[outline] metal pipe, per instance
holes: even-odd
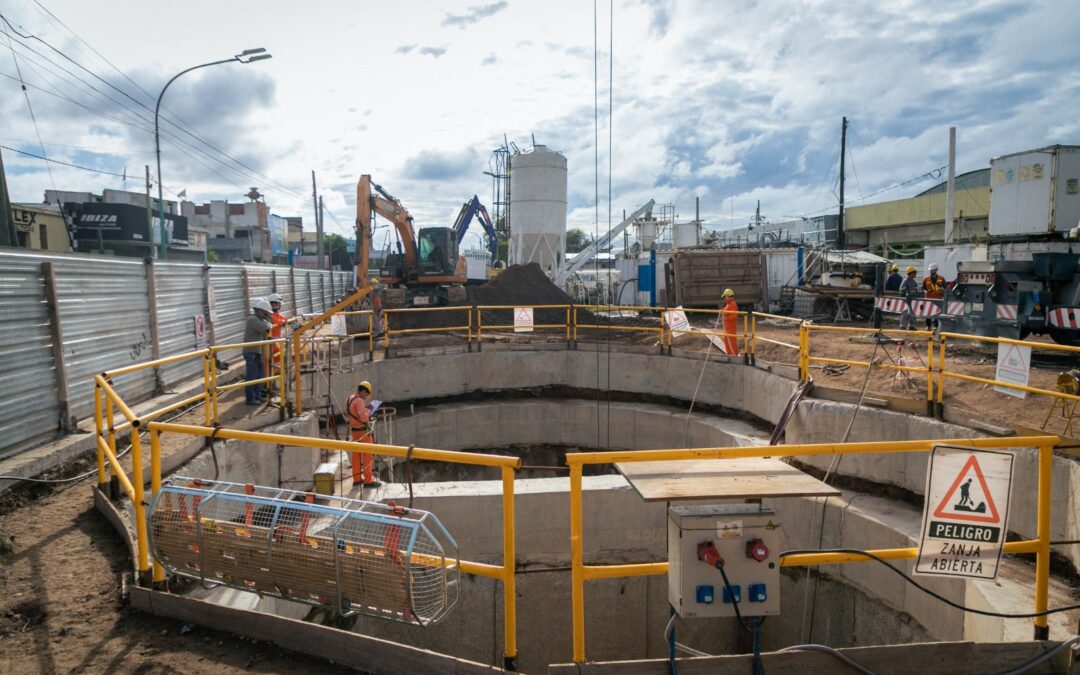
[[[968,375],[951,371],[941,370],[940,374],[945,377],[950,377],[962,380],[1009,388],[1036,394],[1041,394],[1067,400],[1080,401],[1080,396],[1069,394],[1062,392],[1037,388],[1008,382]]]
[[[1038,550],[1036,554],[1036,567],[1035,612],[1045,612],[1048,608],[1048,591],[1050,568],[1050,525],[1052,486],[1052,446],[1042,445],[1039,449],[1039,462],[1037,504],[1037,530]],[[1049,638],[1048,617],[1045,615],[1034,618],[1034,640],[1045,640]]]
[[[122,467],[118,459],[114,448],[110,448],[109,444],[99,436],[97,439],[99,449],[109,461],[113,473],[117,478],[122,488],[130,499],[134,499],[135,492],[132,484]]]
[[[149,413],[144,414],[140,419],[140,425],[168,413],[206,399],[208,393],[202,392]],[[116,433],[122,433],[132,428],[132,422],[124,422],[115,428]]]
[[[108,401],[115,404],[116,406],[135,427],[139,426],[138,417],[116,392],[108,382],[102,375],[96,375],[95,380],[105,393]],[[108,423],[111,429],[113,425],[112,415],[108,415]]]
[[[597,566],[593,565],[583,565],[583,580],[593,580],[640,576],[658,575],[667,574],[669,566],[668,562],[647,563],[612,565]]]
[[[216,387],[216,391],[220,393],[245,387],[257,384],[271,383],[279,380],[281,376],[275,375],[271,376],[253,380],[245,380],[235,383]]]
[[[575,463],[570,465],[570,521],[572,592],[573,659],[577,663],[585,661],[584,589],[584,577],[582,527],[582,465]]]
[[[103,420],[102,403],[101,399],[102,395],[101,389],[99,384],[95,381],[94,390],[94,406],[95,424],[96,434],[100,440],[103,436],[104,429]],[[105,457],[99,448],[96,453],[98,486],[104,486],[107,481],[107,477],[105,469]]]
[[[210,365],[214,358],[209,352],[204,358],[203,369],[204,391],[207,398],[207,403],[204,408],[204,426],[211,426],[213,423],[213,411],[210,402],[211,390],[212,386],[210,373],[211,365]]]
[[[132,488],[131,496],[133,505],[136,530],[137,550],[137,565],[140,576],[144,576],[149,572],[147,527],[144,494],[144,481],[143,462],[141,444],[141,434],[136,430],[131,435],[131,455],[133,480],[130,484]],[[117,470],[120,475],[124,474],[118,465]]]

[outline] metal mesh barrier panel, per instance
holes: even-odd
[[[330,608],[344,615],[357,613],[425,626],[444,618],[457,602],[460,584],[457,544],[433,514],[418,510],[351,499],[318,495],[318,504],[311,493],[210,480],[174,477],[165,484],[151,505],[149,526],[153,555],[170,573],[224,586]]]

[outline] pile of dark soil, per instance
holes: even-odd
[[[467,320],[465,308],[470,308],[474,305],[529,306],[538,305],[569,305],[574,303],[573,298],[556,286],[536,263],[510,266],[489,282],[468,288],[468,301],[453,305],[462,307],[461,311],[415,311],[391,313],[389,322],[392,329],[444,328],[465,325]],[[566,320],[566,309],[550,309],[534,311],[534,324],[564,324]],[[483,323],[488,326],[513,324],[512,310],[484,310]],[[592,322],[592,316],[586,310],[578,310],[578,321]]]

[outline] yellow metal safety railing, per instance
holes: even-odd
[[[483,312],[496,310],[511,311],[522,308],[521,306],[507,305],[478,305],[473,308],[476,313],[476,336],[478,349],[482,349],[483,330],[493,331],[518,329],[519,327],[513,324],[492,324],[484,325],[483,320]],[[563,329],[568,343],[572,340],[572,305],[532,305],[523,308],[532,309],[534,318],[537,310],[565,310],[565,320],[562,324],[547,323],[535,323],[529,327],[533,329]]]
[[[664,351],[666,340],[669,336],[669,329],[662,317],[660,322],[656,327],[648,326],[627,326],[599,323],[582,323],[578,317],[578,310],[585,310],[593,313],[597,312],[636,311],[661,312],[661,318],[668,308],[613,305],[574,305],[570,313],[572,322],[571,341],[577,344],[580,329],[597,330],[656,333],[658,337],[658,342],[661,353]]]
[[[1004,553],[1034,553],[1036,557],[1034,612],[1039,613],[1048,610],[1052,460],[1054,446],[1061,441],[1058,436],[1034,436],[1028,437],[959,439],[773,446],[569,453],[566,458],[570,471],[570,529],[572,594],[573,660],[578,663],[585,662],[585,605],[584,582],[591,580],[667,574],[668,562],[610,565],[585,565],[584,558],[582,487],[584,466],[622,462],[668,461],[766,457],[797,456],[907,452],[928,452],[936,445],[946,443],[977,448],[1038,448],[1037,526],[1035,539],[1004,543]],[[870,559],[847,553],[830,553],[822,552],[786,556],[780,561],[783,567],[865,562]],[[884,559],[907,559],[917,557],[917,548],[872,549],[868,552]],[[1048,618],[1045,614],[1034,618],[1035,639],[1048,639]]]
[[[449,306],[445,307],[383,309],[384,332],[386,349],[390,348],[392,335],[422,334],[431,333],[452,333],[465,332],[470,351],[472,342],[472,308],[468,306]],[[402,316],[410,314],[425,313],[450,313],[453,312],[465,312],[465,324],[440,327],[432,327],[393,329],[391,316],[396,315]]]
[[[155,497],[161,489],[161,436],[166,433],[263,443],[271,447],[299,447],[333,451],[358,452],[397,457],[495,468],[499,469],[502,486],[502,534],[503,554],[502,563],[497,565],[461,560],[448,560],[446,564],[457,564],[463,572],[499,580],[503,586],[504,620],[504,657],[510,666],[517,656],[515,513],[514,509],[515,473],[522,465],[519,457],[343,441],[327,439],[160,422],[151,422],[148,427],[151,447],[151,498]],[[148,558],[145,514],[142,506],[141,456],[139,452],[139,467],[134,469],[133,501],[136,505],[138,552],[138,568],[141,576],[149,575],[154,584],[164,582],[164,569],[156,560],[151,564]]]

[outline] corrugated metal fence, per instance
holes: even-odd
[[[0,458],[14,455],[71,429],[71,417],[81,420],[92,416],[93,376],[106,370],[195,350],[211,342],[222,344],[241,341],[250,301],[276,291],[285,297],[285,313],[323,312],[351,286],[351,273],[295,269],[285,266],[159,262],[148,263],[135,259],[0,251],[0,313],[3,338],[0,342]],[[136,403],[202,373],[202,363],[194,360],[165,366],[157,376],[150,369],[116,378],[116,385],[127,403]],[[202,339],[196,332],[200,323],[205,329]]]

